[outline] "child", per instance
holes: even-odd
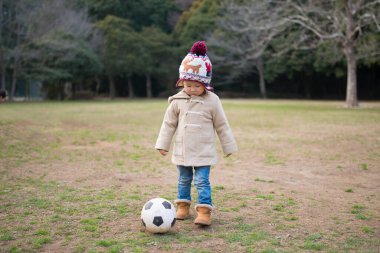
[[[217,158],[215,140],[215,130],[218,135],[221,143],[224,154],[228,156],[237,151],[237,146],[233,136],[221,103],[217,95],[212,92],[213,88],[210,84],[212,70],[210,60],[206,54],[207,50],[205,43],[202,41],[198,41],[192,46],[191,50],[183,60],[179,69],[180,77],[176,85],[178,87],[185,87],[174,96],[169,97],[169,106],[166,111],[155,148],[164,156],[168,153],[174,132],[176,133],[172,157],[172,162],[176,164],[179,172],[178,185],[178,196],[175,202],[177,205],[176,219],[182,220],[189,217],[189,210],[191,202],[191,184],[194,174],[194,183],[197,189],[198,195],[198,204],[194,207],[197,212],[197,217],[193,223],[200,225],[211,225],[211,212],[213,208],[211,196],[211,189],[209,179],[210,167],[217,163]]]

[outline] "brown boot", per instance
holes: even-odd
[[[189,217],[190,215],[190,209],[191,201],[182,199],[181,199],[173,201],[177,204],[176,219],[179,220],[183,220]]]
[[[197,204],[195,207],[195,208],[197,212],[197,217],[194,222],[195,224],[200,225],[204,225],[208,226],[211,225],[211,212],[213,208],[211,205],[205,204]]]

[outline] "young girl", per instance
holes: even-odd
[[[179,69],[180,77],[176,85],[184,88],[174,96],[169,97],[169,102],[155,147],[164,157],[168,153],[172,139],[175,133],[175,139],[172,157],[172,162],[177,165],[179,174],[178,183],[178,196],[175,202],[177,205],[176,219],[182,220],[189,217],[190,213],[189,210],[191,202],[191,184],[194,175],[194,181],[198,194],[198,204],[194,207],[197,213],[197,217],[193,223],[200,225],[211,225],[211,212],[213,208],[209,178],[210,166],[217,164],[217,158],[215,140],[215,130],[219,137],[224,154],[228,156],[237,151],[237,146],[233,136],[221,103],[217,95],[212,92],[211,79],[212,68],[210,60],[206,54],[207,50],[205,43],[203,41],[195,42],[191,50],[183,60]]]

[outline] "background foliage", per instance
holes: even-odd
[[[214,66],[213,80],[217,93],[222,96],[237,97],[299,98],[316,99],[344,99],[346,91],[347,68],[342,50],[335,43],[327,42],[317,47],[300,50],[294,47],[296,39],[311,35],[294,26],[289,26],[281,30],[263,47],[261,43],[263,36],[270,32],[240,32],[227,25],[229,20],[239,20],[236,15],[231,15],[232,6],[244,6],[261,1],[191,0],[142,0],[130,1],[112,0],[108,1],[100,0],[0,0],[0,61],[1,89],[6,89],[11,99],[15,96],[27,96],[24,85],[31,82],[38,82],[42,84],[45,97],[55,99],[69,99],[99,96],[120,97],[164,97],[174,92],[174,85],[178,76],[178,66],[194,41],[205,40],[208,46],[211,59]],[[375,24],[362,31],[355,50],[364,57],[358,57],[358,95],[360,99],[380,99],[379,52],[373,52],[372,48],[379,48],[380,36]],[[379,3],[372,6],[375,21],[379,24]],[[254,30],[256,25],[252,24],[246,27]]]

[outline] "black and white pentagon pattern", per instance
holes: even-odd
[[[153,202],[148,202],[145,206],[146,207],[143,209],[148,210],[153,206]]]
[[[153,224],[157,226],[158,227],[163,224],[164,221],[163,220],[161,216],[155,216],[153,220]]]
[[[164,201],[162,204],[165,208],[166,209],[171,209],[171,205],[168,201]]]
[[[177,218],[174,218],[171,224],[171,228],[172,227],[175,225],[176,219]]]

